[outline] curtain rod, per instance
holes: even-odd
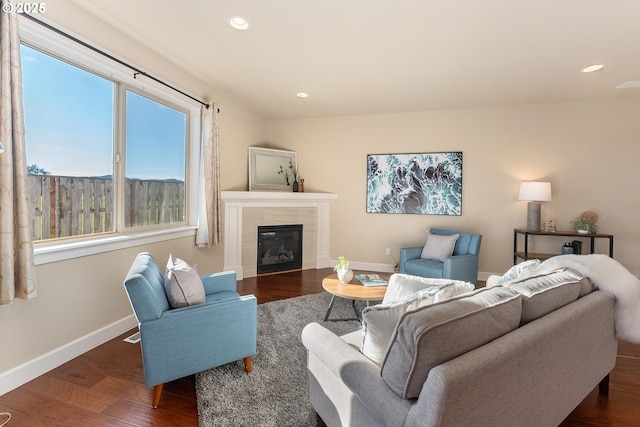
[[[81,45],[122,65],[134,71],[133,78],[136,79],[138,75],[142,75],[159,83],[199,103],[209,109],[209,104],[200,100],[169,84],[115,57],[110,54],[75,37],[51,25],[39,20],[28,14],[23,14],[21,15],[40,25]]]

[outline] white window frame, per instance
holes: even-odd
[[[53,56],[69,62],[73,65],[82,68],[120,84],[125,89],[132,90],[159,102],[165,102],[188,112],[185,176],[186,194],[188,204],[186,208],[187,215],[185,223],[160,225],[147,227],[123,228],[123,212],[115,211],[115,230],[111,233],[38,242],[34,246],[35,264],[38,265],[142,245],[196,235],[197,215],[198,170],[200,150],[200,131],[201,121],[200,104],[162,85],[142,76],[135,78],[131,69],[85,47],[26,18],[20,18],[20,36],[22,42]],[[124,162],[116,160],[124,159],[123,135],[115,135],[114,148],[114,186],[117,190],[114,196],[118,198],[116,205],[120,211],[124,210],[124,197],[117,179],[116,167],[124,174]],[[106,50],[63,29],[66,33],[106,52]],[[53,23],[46,23],[57,28]],[[115,96],[116,103],[119,97]]]

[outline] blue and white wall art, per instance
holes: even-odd
[[[439,153],[395,154],[373,154],[367,156],[367,213],[421,214],[428,215],[461,215],[462,199],[462,152],[443,152]]]

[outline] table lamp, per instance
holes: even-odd
[[[520,188],[518,199],[529,201],[527,212],[527,230],[532,231],[540,231],[540,223],[541,201],[551,201],[551,186],[550,182],[543,182],[533,181],[531,182],[522,182]]]

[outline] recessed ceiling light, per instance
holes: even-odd
[[[300,92],[295,95],[299,98],[307,98],[309,96],[308,93],[304,92]]]
[[[228,21],[229,25],[233,28],[240,31],[244,31],[248,29],[249,29],[250,24],[249,23],[246,19],[239,16],[233,16],[228,19]]]
[[[598,64],[594,65],[588,66],[582,69],[582,72],[585,73],[589,73],[598,71],[604,68],[604,65],[600,64]]]

